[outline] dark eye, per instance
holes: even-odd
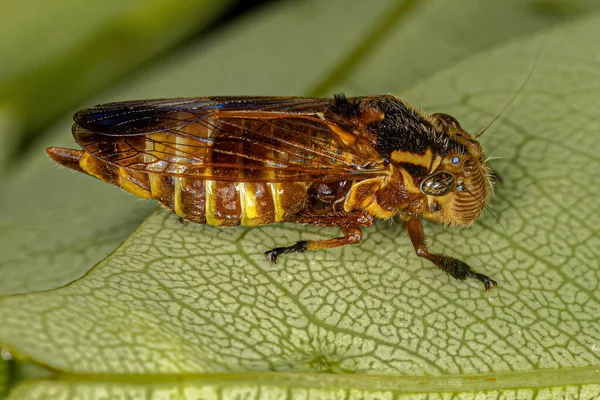
[[[436,201],[435,201],[431,204],[430,209],[430,211],[433,212],[438,212],[442,210],[442,206]]]
[[[438,196],[442,196],[448,193],[453,190],[455,183],[454,177],[450,173],[444,172],[439,172],[434,174],[423,180],[420,186],[421,191],[427,195]]]
[[[453,117],[447,114],[441,113],[437,113],[432,115],[434,117],[441,121],[445,124],[451,126],[453,126],[457,128],[461,128],[461,126],[459,122]]]

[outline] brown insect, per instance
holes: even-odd
[[[331,98],[271,97],[218,97],[151,100],[112,103],[77,112],[72,134],[83,150],[52,147],[46,151],[58,163],[118,186],[140,197],[156,199],[163,207],[175,211],[183,220],[216,226],[254,226],[283,222],[340,227],[343,235],[334,239],[301,241],[290,246],[273,249],[264,253],[274,264],[280,254],[330,248],[359,243],[362,237],[361,228],[371,226],[375,217],[386,219],[399,215],[404,222],[416,253],[456,279],[474,278],[482,282],[487,290],[496,285],[495,280],[474,271],[464,262],[446,255],[431,253],[426,247],[421,218],[448,225],[469,225],[481,214],[492,192],[492,176],[477,138],[468,134],[453,117],[445,114],[425,114],[392,95],[353,98],[337,95]]]

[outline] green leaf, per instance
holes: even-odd
[[[8,391],[9,385],[9,374],[8,361],[4,360],[5,359],[0,358],[0,399],[4,399]]]
[[[118,379],[100,382],[90,379],[86,381],[50,380],[22,384],[15,389],[10,398],[35,400],[48,399],[87,399],[91,398],[122,399],[134,398],[138,399],[199,399],[206,400],[229,399],[326,399],[330,400],[343,399],[361,399],[436,400],[457,398],[462,400],[499,399],[534,399],[538,400],[579,399],[594,400],[600,396],[600,386],[595,384],[569,385],[537,388],[498,390],[497,382],[479,378],[438,380],[429,378],[375,377],[360,375],[293,374],[279,372],[275,373],[245,374],[236,373],[189,377],[184,382],[166,383],[152,376],[152,384],[134,384]],[[467,384],[474,390],[468,393],[455,393],[455,388]],[[533,382],[540,375],[526,375]],[[519,385],[523,381],[510,383]],[[554,377],[560,380],[560,375]]]
[[[60,289],[42,293],[6,297],[0,301],[0,340],[16,354],[23,354],[58,371],[57,379],[26,382],[11,392],[14,398],[51,398],[122,397],[225,398],[234,396],[364,398],[442,398],[454,395],[463,398],[518,398],[598,397],[598,308],[599,213],[597,118],[599,88],[596,77],[600,16],[565,26],[543,37],[520,40],[441,70],[402,95],[430,111],[452,112],[471,132],[486,125],[519,88],[539,52],[533,75],[523,92],[481,140],[489,156],[503,156],[493,164],[504,180],[491,204],[502,226],[487,214],[469,228],[447,230],[435,225],[426,226],[434,249],[452,253],[499,281],[499,288],[486,295],[474,282],[454,282],[415,257],[402,227],[380,224],[368,230],[361,246],[288,256],[277,266],[266,263],[262,251],[276,245],[335,234],[334,230],[287,225],[250,229],[180,225],[175,216],[161,210],[153,215],[124,243],[83,278]],[[324,87],[351,86],[360,67],[343,51],[326,63],[329,67],[348,63],[349,69],[329,68],[334,79]],[[325,74],[307,63],[298,66],[309,70],[289,87]],[[367,8],[361,11],[365,35],[375,19],[366,17]],[[380,58],[380,65],[390,61],[375,49],[364,56]],[[185,77],[193,67],[191,63],[178,69]],[[271,15],[293,26],[283,13]],[[398,24],[411,16],[400,12]],[[274,71],[261,71],[259,81]],[[389,38],[386,33],[377,33],[373,38]],[[10,232],[23,232],[17,225]]]

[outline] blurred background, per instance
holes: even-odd
[[[380,0],[371,3],[361,0],[130,0],[117,1],[45,0],[4,1],[0,5],[0,208],[0,295],[48,289],[68,282],[81,275],[123,241],[156,207],[155,203],[142,201],[86,176],[59,168],[45,155],[45,146],[74,146],[70,131],[73,112],[102,102],[182,96],[239,95],[288,95],[329,96],[341,90],[351,95],[392,93],[401,96],[413,85],[474,54],[592,14],[600,8],[597,0]],[[533,56],[521,56],[522,65],[515,65],[515,82],[520,82]],[[437,110],[454,113],[453,105],[436,104]],[[495,70],[489,72],[484,84],[491,87]],[[478,126],[494,117],[482,112]],[[495,113],[503,104],[494,104]]]
[[[116,85],[172,52],[206,40],[244,14],[274,0],[236,0],[144,1],[128,0],[120,2],[85,2],[69,0],[27,0],[18,2],[3,1],[1,21],[0,59],[4,60],[0,67],[0,128],[7,136],[3,143],[4,167],[13,162],[40,136],[42,131],[69,109],[105,88]]]

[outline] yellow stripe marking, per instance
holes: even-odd
[[[358,210],[364,210],[375,201],[375,196],[378,189],[383,185],[386,178],[382,177],[370,179],[353,184],[346,196],[344,203],[344,211],[351,212]]]
[[[119,167],[117,177],[118,181],[118,185],[123,189],[130,193],[143,198],[150,199],[152,198],[152,194],[132,181],[128,171],[121,167]]]
[[[385,219],[393,217],[398,212],[394,211],[386,210],[381,207],[377,201],[373,201],[366,209],[366,211],[374,217],[377,218]]]
[[[160,194],[161,187],[162,183],[161,181],[161,177],[159,174],[151,173],[149,175],[150,188],[151,194],[152,194],[154,198],[160,198],[159,194]]]
[[[173,203],[174,207],[174,212],[181,217],[185,217],[184,212],[185,211],[181,208],[182,204],[182,187],[183,181],[182,183],[183,178],[179,177],[174,177],[174,199]]]
[[[423,155],[406,151],[396,150],[391,153],[391,158],[394,162],[399,163],[409,163],[421,166],[429,169],[432,164],[433,158],[433,154],[430,148],[427,148],[426,152]]]
[[[97,178],[103,181],[105,181],[105,179],[100,175],[96,173],[92,167],[94,162],[98,161],[93,157],[88,154],[89,153],[84,153],[80,159],[79,164],[81,168],[82,169],[88,174]]]
[[[279,198],[280,188],[282,184],[278,183],[269,183],[271,190],[275,215],[275,222],[282,222],[285,212],[285,210],[281,206],[280,200]]]
[[[443,159],[441,156],[437,156],[433,161],[433,162],[429,170],[431,172],[435,171],[439,166],[441,163]]]
[[[255,196],[256,192],[253,187],[253,184],[245,183],[240,183],[239,188],[240,202],[242,214],[241,219],[241,224],[245,226],[256,226],[261,216],[258,208]]]

